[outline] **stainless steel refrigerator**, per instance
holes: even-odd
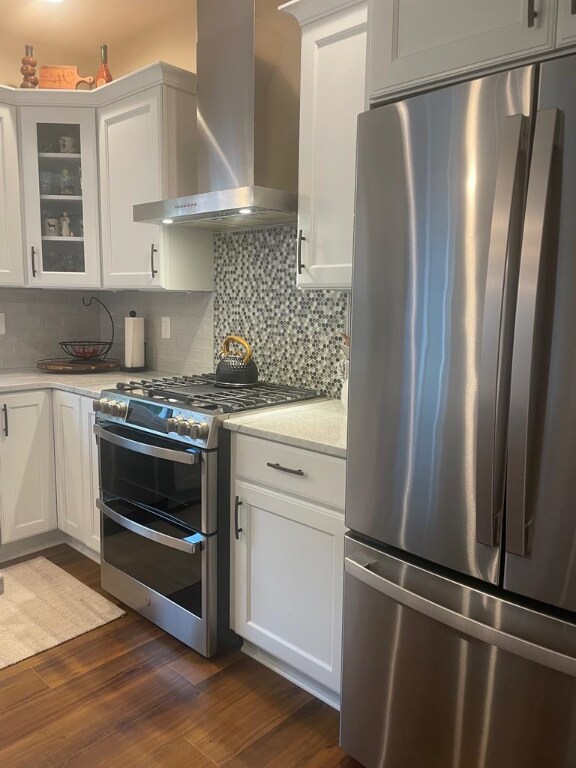
[[[346,540],[341,742],[346,751],[368,768],[574,768],[576,764],[576,57],[567,57],[436,90],[374,109],[359,117],[346,516],[349,533]]]

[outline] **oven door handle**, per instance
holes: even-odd
[[[157,458],[193,465],[201,462],[201,454],[198,452],[194,452],[174,450],[151,445],[117,435],[96,424],[93,428],[94,433],[97,437],[120,447],[139,453]]]
[[[205,541],[205,537],[199,533],[193,534],[183,539],[179,539],[150,529],[145,526],[135,522],[118,513],[99,499],[97,499],[96,503],[99,510],[119,525],[128,530],[138,535],[165,546],[191,554],[195,554],[202,550]]]

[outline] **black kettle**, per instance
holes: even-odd
[[[247,387],[255,385],[258,381],[258,370],[255,362],[252,356],[252,349],[249,343],[241,337],[237,336],[229,336],[224,340],[220,356],[221,358],[216,368],[215,379],[216,383],[228,386]],[[230,345],[234,342],[245,348],[245,354],[231,350]]]

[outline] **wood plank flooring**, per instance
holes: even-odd
[[[0,671],[0,764],[1,768],[223,768],[356,768],[360,766],[338,748],[338,715],[333,709],[238,651],[210,661],[202,657],[127,608],[126,616],[55,648]],[[64,544],[39,553],[100,593],[98,565]]]

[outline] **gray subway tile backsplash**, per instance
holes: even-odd
[[[96,294],[109,308],[114,318],[115,342],[111,355],[124,360],[124,318],[132,310],[145,318],[147,364],[149,368],[170,373],[201,373],[213,371],[223,338],[230,333],[244,335],[252,344],[262,380],[320,389],[335,397],[341,389],[337,371],[338,342],[333,333],[345,327],[347,312],[347,293],[334,291],[298,291],[295,280],[296,227],[286,226],[269,229],[215,235],[215,293],[100,291]],[[65,340],[84,339],[108,340],[110,332],[109,319],[101,309],[82,306],[82,296],[89,296],[92,292],[14,288],[0,288],[0,311],[6,314],[6,335],[0,335],[0,369],[33,367],[40,358],[64,356],[58,342]],[[171,317],[171,339],[161,339],[161,316]]]

